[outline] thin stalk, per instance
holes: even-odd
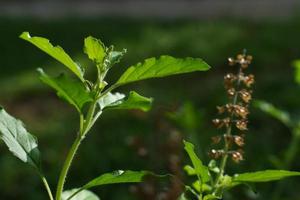
[[[214,187],[216,192],[218,188],[217,187],[218,183],[219,184],[221,178],[224,174],[228,158],[228,154],[227,152],[229,151],[230,145],[227,140],[225,140],[224,153],[225,153],[223,157],[222,158],[220,166],[220,171],[217,176],[216,179]],[[233,106],[237,104],[238,96],[238,90],[240,86],[240,82],[241,82],[240,76],[242,73],[242,67],[240,67],[237,78],[238,77],[236,86],[237,90],[235,94],[232,102]],[[226,130],[225,136],[231,136],[232,134],[232,123],[230,123]],[[235,113],[231,113],[230,118],[230,122],[232,121],[234,114]]]
[[[90,125],[93,120],[93,116],[95,111],[96,105],[96,101],[91,105],[87,114],[86,120],[85,121],[83,115],[80,115],[80,131],[75,140],[68,154],[63,166],[59,179],[56,192],[56,200],[61,200],[61,196],[64,189],[64,185],[66,180],[67,175],[71,166],[73,160],[80,145],[86,134],[90,129],[92,125]]]
[[[62,170],[60,174],[59,180],[56,193],[56,200],[61,200],[61,196],[64,188],[64,186],[68,172],[73,160],[78,149],[80,145],[81,141],[82,141],[80,136],[77,136],[77,137],[72,146],[68,154],[63,166]]]
[[[48,194],[50,200],[54,200],[53,195],[51,191],[51,189],[49,185],[45,176],[41,173],[39,174],[42,181]]]

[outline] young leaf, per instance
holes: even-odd
[[[63,64],[68,68],[83,82],[84,82],[83,74],[84,76],[84,74],[80,66],[75,62],[72,59],[60,46],[53,46],[48,39],[40,37],[31,37],[29,33],[30,32],[23,32],[20,36],[20,38],[25,40],[31,43],[55,59]]]
[[[72,200],[100,200],[100,198],[92,192],[88,190],[83,190],[77,194],[73,197],[72,196]],[[75,192],[79,190],[77,189],[71,189],[73,190],[68,190],[63,192],[62,196],[62,200],[68,200],[71,195],[75,193]]]
[[[35,168],[39,170],[40,168],[40,153],[38,149],[38,146],[36,138],[28,132],[24,127],[23,123],[19,120],[16,119],[10,115],[2,108],[0,108],[0,137],[5,143],[11,152],[17,157],[24,162],[29,164]]]
[[[73,80],[66,76],[66,75],[62,74],[59,76],[54,78],[47,75],[43,70],[39,68],[38,71],[40,74],[40,78],[43,82],[51,87],[57,91],[57,95],[72,105],[80,112],[84,104],[93,100],[92,94],[86,89],[83,83],[77,80]]]
[[[254,105],[261,110],[266,113],[278,120],[282,122],[284,124],[289,127],[292,125],[292,121],[289,114],[288,113],[277,108],[273,105],[267,102],[259,100],[256,100]]]
[[[186,73],[196,71],[207,71],[211,67],[201,59],[197,59],[191,58],[180,59],[169,56],[161,56],[159,59],[153,58],[146,59],[143,63],[139,63],[135,65],[128,68],[119,79],[116,84],[118,86],[129,83],[141,80],[152,78],[156,78],[161,77],[178,74]]]
[[[108,109],[139,109],[145,112],[149,110],[150,110],[152,103],[153,99],[151,98],[144,97],[133,91],[131,91],[126,99],[124,94],[118,93],[109,93],[103,97],[99,99],[99,101],[98,102],[101,110]]]
[[[300,172],[289,171],[281,170],[267,170],[263,171],[260,171],[247,173],[239,174],[235,175],[232,179],[233,184],[237,183],[250,182],[265,182],[274,181],[282,179],[289,177],[296,176],[300,176]]]
[[[113,66],[114,64],[119,63],[123,56],[126,54],[127,50],[126,49],[122,49],[124,50],[120,52],[121,51],[112,51],[114,50],[109,51],[106,59],[108,63],[107,63],[109,67]]]
[[[194,167],[194,169],[196,173],[201,179],[202,183],[208,182],[210,179],[210,175],[207,167],[203,165],[201,160],[199,159],[194,150],[194,145],[191,143],[184,141],[184,143],[185,147],[184,147],[190,158]]]
[[[93,60],[94,62],[98,64],[102,64],[103,60],[104,59],[106,55],[105,51],[105,47],[103,43],[99,40],[91,36],[85,38],[84,43],[84,52],[88,55],[89,59]]]

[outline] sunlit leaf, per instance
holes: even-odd
[[[132,90],[127,98],[126,98],[124,94],[118,93],[109,93],[101,98],[100,98],[98,102],[101,109],[101,110],[106,109],[139,109],[143,111],[148,111],[151,107],[153,99],[151,98],[144,97],[133,91]]]
[[[37,139],[27,131],[21,121],[16,119],[10,115],[2,108],[0,108],[0,137],[4,142],[12,153],[17,157],[24,162],[29,164],[35,168],[40,170],[40,153],[38,149]]]
[[[96,63],[98,64],[102,64],[103,60],[104,59],[106,55],[105,51],[105,47],[103,43],[99,40],[91,36],[90,36],[86,38],[85,37],[84,44],[84,51],[88,56],[88,57]]]
[[[280,180],[288,177],[299,176],[300,176],[300,172],[289,171],[281,170],[266,170],[264,171],[260,171],[247,173],[239,174],[235,175],[232,179],[233,184],[234,183],[245,182],[266,182]]]
[[[100,199],[97,195],[90,191],[86,190],[83,190],[81,191],[73,197],[70,199],[75,200],[100,200]],[[62,195],[62,200],[68,200],[71,195],[75,193],[75,192],[79,190],[77,189],[71,189],[73,190],[68,190],[63,192]]]
[[[145,176],[148,175],[152,175],[152,173],[147,171],[132,171],[128,170],[128,171],[119,170],[114,172],[104,174],[96,178],[85,185],[82,187],[85,189],[91,188],[97,186],[112,184],[127,183],[135,183],[142,182]]]
[[[203,165],[201,160],[199,159],[194,150],[194,145],[191,143],[184,141],[184,147],[189,156],[192,163],[194,167],[194,169],[196,173],[201,179],[202,182],[204,183],[209,181],[210,179],[210,175],[207,167]]]
[[[40,74],[40,78],[43,82],[51,87],[57,91],[57,95],[72,105],[80,112],[85,103],[89,102],[93,100],[93,96],[92,95],[85,87],[83,83],[78,80],[74,80],[63,74],[57,77],[51,77],[46,74],[42,69],[37,69]]]
[[[141,80],[152,78],[164,77],[166,76],[185,73],[197,71],[207,71],[211,67],[201,59],[197,59],[191,58],[180,59],[169,56],[161,56],[159,59],[153,58],[146,59],[143,63],[139,63],[135,65],[128,68],[119,79],[115,85],[121,85]]]
[[[19,37],[31,43],[55,59],[63,64],[68,68],[83,82],[84,82],[83,74],[84,74],[80,66],[75,62],[72,59],[60,46],[53,46],[48,39],[41,37],[31,37],[29,33],[30,32],[23,32]]]

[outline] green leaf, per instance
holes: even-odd
[[[11,152],[17,157],[24,162],[29,164],[35,168],[39,170],[40,168],[40,153],[38,149],[37,139],[32,135],[25,129],[23,124],[21,121],[16,119],[10,115],[2,108],[0,108],[0,137],[5,143]]]
[[[60,46],[53,46],[48,39],[40,37],[31,37],[29,33],[30,32],[23,32],[20,36],[20,38],[25,40],[31,43],[55,59],[63,64],[68,68],[83,82],[84,82],[84,78],[83,76],[84,74],[80,66],[75,62],[72,59]]]
[[[295,67],[295,80],[299,85],[300,83],[300,60],[297,60],[293,62],[293,66]]]
[[[201,160],[199,159],[194,150],[194,145],[191,143],[184,141],[184,147],[190,158],[194,167],[194,169],[196,173],[201,179],[202,183],[208,182],[210,179],[210,175],[207,167],[203,165]]]
[[[196,71],[205,71],[211,68],[202,59],[198,59],[190,58],[180,59],[169,56],[161,56],[159,59],[153,58],[146,59],[143,63],[139,63],[133,66],[129,67],[119,79],[116,84],[117,86],[141,80],[152,78],[156,78],[161,77],[178,74],[186,73]]]
[[[182,193],[177,200],[188,200],[185,194],[186,193]]]
[[[204,196],[203,200],[211,200],[220,199],[222,198],[211,194],[207,194],[209,195]]]
[[[38,71],[40,74],[40,78],[43,82],[51,87],[57,91],[57,95],[72,105],[80,112],[85,103],[92,101],[93,101],[93,96],[86,88],[83,83],[78,80],[74,80],[70,78],[63,74],[59,76],[54,78],[47,75],[43,70],[39,68]]]
[[[100,198],[92,192],[87,190],[83,190],[81,191],[73,197],[70,199],[75,200],[100,200]],[[70,196],[79,190],[77,189],[71,189],[73,190],[68,190],[63,192],[62,196],[62,200],[68,200]]]
[[[111,49],[108,53],[106,60],[107,63],[106,63],[109,68],[115,64],[120,62],[120,61],[125,54],[126,54],[127,50],[126,49],[122,49],[124,50],[120,52],[121,51],[113,51],[113,47],[111,47]]]
[[[88,36],[90,37],[85,38],[84,43],[84,52],[88,55],[89,59],[93,60],[94,62],[98,64],[102,64],[104,59],[106,55],[105,51],[105,47],[103,43],[99,40],[91,36]]]
[[[282,179],[289,177],[298,176],[300,176],[300,172],[289,171],[281,170],[267,170],[263,171],[260,171],[247,173],[239,174],[235,175],[232,179],[233,185],[234,183],[253,182],[265,182],[274,181]]]
[[[184,171],[190,176],[197,175],[197,174],[194,168],[189,165],[185,165],[184,167]]]
[[[112,184],[127,183],[135,183],[142,182],[145,176],[148,175],[152,175],[152,173],[147,171],[129,171],[131,170],[125,171],[121,170],[117,170],[117,171],[111,173],[107,173],[100,176],[91,181],[82,187],[82,188],[86,189],[91,188],[97,186]]]
[[[286,112],[277,108],[273,105],[265,101],[257,100],[254,103],[255,107],[259,108],[259,109],[268,114],[276,119],[280,121],[284,124],[289,127],[292,125],[292,121],[290,117],[289,113]]]
[[[99,105],[101,110],[108,109],[139,109],[143,111],[147,111],[150,110],[152,103],[153,99],[144,97],[133,91],[131,91],[126,99],[124,94],[118,93],[109,93],[98,100]]]

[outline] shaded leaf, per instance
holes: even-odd
[[[264,112],[268,114],[276,119],[280,121],[287,126],[291,126],[292,125],[292,121],[290,117],[289,113],[286,112],[277,108],[273,105],[265,101],[257,100],[254,103],[255,106]]]
[[[194,150],[194,145],[191,143],[184,141],[184,147],[190,158],[194,167],[194,169],[196,173],[201,179],[202,182],[204,183],[209,181],[210,179],[210,175],[207,167],[203,165],[201,160],[199,159]]]
[[[147,111],[150,110],[152,103],[153,99],[151,98],[144,97],[133,91],[131,91],[126,99],[124,94],[118,93],[109,93],[103,97],[99,99],[99,101],[98,102],[101,110],[106,109],[139,109],[143,111]]]
[[[106,55],[105,51],[105,47],[103,43],[99,40],[91,36],[90,36],[86,38],[85,37],[84,44],[84,52],[88,55],[89,59],[93,60],[94,62],[98,64],[102,64],[103,61]]]
[[[143,63],[139,63],[135,65],[128,68],[119,79],[115,85],[121,85],[129,83],[136,81],[152,78],[156,78],[161,77],[178,74],[186,73],[196,71],[205,71],[211,68],[202,59],[198,59],[190,58],[180,59],[169,56],[161,56],[159,59],[153,58],[146,59]]]
[[[75,200],[100,200],[100,198],[92,192],[88,190],[83,190],[77,194],[73,197],[70,199]],[[71,189],[73,190],[68,190],[63,192],[62,195],[62,200],[68,200],[71,195],[75,193],[75,192],[79,190],[77,189]]]
[[[282,179],[289,177],[296,176],[300,176],[300,172],[289,171],[281,170],[266,170],[264,171],[260,171],[247,173],[239,174],[235,175],[232,179],[233,184],[238,182],[265,182],[274,181]]]
[[[93,101],[93,96],[85,87],[83,83],[77,80],[70,79],[70,78],[63,74],[59,76],[54,78],[47,75],[43,70],[39,68],[38,71],[40,74],[40,78],[43,82],[51,87],[57,91],[57,95],[72,105],[80,112],[85,103],[92,101]]]
[[[31,37],[29,33],[30,32],[23,32],[19,37],[31,43],[55,59],[63,64],[68,68],[83,82],[84,82],[83,74],[84,74],[80,66],[75,62],[72,59],[60,46],[53,46],[48,39],[41,37]]]
[[[23,124],[21,121],[16,119],[10,115],[2,108],[0,108],[0,137],[5,143],[11,152],[17,157],[24,162],[29,164],[35,168],[39,170],[40,168],[40,153],[38,149],[37,139],[32,135],[25,129]]]

